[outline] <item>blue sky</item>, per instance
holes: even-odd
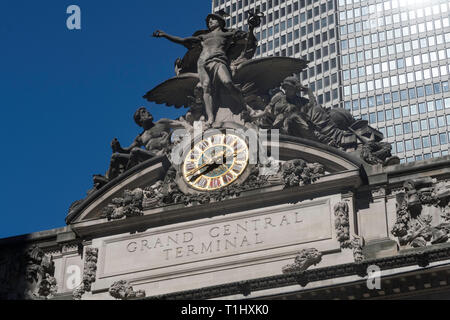
[[[176,35],[187,36],[205,27],[204,19],[211,9],[211,2],[207,0],[184,1],[180,0],[165,1],[135,0],[122,1],[102,0],[43,1],[1,0],[0,5],[0,100],[1,114],[0,121],[1,155],[0,159],[1,177],[1,211],[0,238],[64,226],[68,208],[73,201],[84,198],[86,191],[92,187],[92,175],[106,172],[111,154],[110,143],[115,136],[127,147],[140,132],[132,118],[134,111],[140,106],[147,106],[157,119],[164,117],[174,118],[181,115],[181,111],[148,103],[142,97],[147,91],[174,75],[173,66],[175,59],[183,56],[185,49],[166,40],[149,37],[157,28]],[[73,3],[81,8],[81,31],[69,31],[66,26],[66,8]]]

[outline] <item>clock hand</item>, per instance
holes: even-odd
[[[199,177],[208,173],[212,171],[218,167],[222,165],[222,164],[213,163],[209,165],[206,170],[196,175],[193,175],[191,179],[189,179],[191,182],[196,181]]]
[[[229,154],[224,151],[220,154],[211,159],[200,166],[192,170],[186,174],[187,177],[191,176],[197,172],[205,167],[210,166],[217,163],[214,163],[221,158],[224,159],[225,159],[231,155]],[[233,152],[233,157],[237,156],[237,150]]]
[[[191,176],[197,172],[198,171],[209,165],[209,161],[202,164],[202,165],[192,170],[186,174],[187,177]]]
[[[213,158],[208,161],[204,163],[200,166],[192,170],[186,174],[186,176],[190,176],[193,175],[193,174],[207,166],[208,166],[215,162],[217,158]]]
[[[219,155],[212,158],[208,161],[204,163],[200,166],[192,170],[185,175],[190,176],[192,175],[203,168],[212,164],[222,157],[225,153],[225,151],[222,151]]]

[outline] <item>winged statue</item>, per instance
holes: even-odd
[[[161,83],[144,96],[148,101],[177,108],[189,108],[188,112],[177,120],[163,119],[153,123],[153,117],[145,107],[139,108],[134,115],[134,120],[143,130],[129,147],[123,148],[117,139],[112,140],[111,147],[113,152],[108,171],[103,175],[94,175],[94,187],[87,193],[91,195],[141,163],[161,155],[167,155],[179,141],[172,135],[177,128],[192,130],[198,122],[207,127],[224,128],[233,124],[250,129],[276,130],[282,134],[324,144],[343,150],[359,151],[362,159],[367,163],[381,165],[399,164],[399,159],[391,154],[392,144],[383,141],[382,133],[369,126],[368,122],[355,119],[349,111],[341,108],[324,108],[317,101],[312,89],[302,84],[298,76],[307,66],[309,61],[288,57],[275,56],[253,59],[258,47],[258,41],[254,32],[255,28],[261,25],[263,14],[256,10],[248,11],[248,31],[227,29],[223,11],[210,14],[206,17],[207,30],[201,30],[186,38],[176,37],[159,30],[152,33],[155,38],[163,37],[174,43],[182,45],[188,50],[185,56],[174,63],[176,76]],[[206,162],[201,168],[216,170],[215,164]],[[76,210],[83,201],[77,201],[71,207],[71,212]],[[224,157],[224,152],[217,159]]]
[[[256,51],[258,42],[254,34],[254,29],[261,24],[262,13],[255,11],[248,11],[249,32],[227,29],[223,12],[208,15],[206,19],[208,30],[197,31],[191,37],[183,38],[172,36],[158,30],[154,33],[154,37],[163,37],[175,43],[185,46],[188,50],[183,59],[176,59],[176,76],[162,83],[147,93],[144,97],[148,101],[178,108],[191,106],[191,102],[195,87],[200,87],[203,91],[203,99],[207,122],[211,123],[215,121],[215,114],[218,107],[230,109],[233,114],[239,114],[246,111],[248,107],[256,109],[263,108],[268,99],[268,91],[278,86],[286,77],[304,70],[308,62],[300,59],[285,57],[271,57],[252,59]]]
[[[244,97],[251,107],[251,98],[255,96],[267,95],[268,91],[278,86],[287,77],[295,73],[301,72],[305,67],[307,62],[303,60],[286,57],[267,57],[247,61],[241,64],[234,73],[232,81],[242,88]],[[192,96],[195,88],[199,82],[199,77],[197,73],[183,73],[162,83],[150,91],[144,96],[148,101],[178,108],[185,107],[189,107],[189,96]],[[269,71],[271,77],[265,77]]]

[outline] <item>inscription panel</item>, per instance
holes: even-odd
[[[219,217],[154,229],[151,231],[135,235],[102,240],[103,245],[100,251],[101,259],[100,278],[136,272],[153,270],[155,274],[164,273],[164,268],[185,265],[187,270],[192,263],[206,261],[209,268],[224,258],[234,261],[238,261],[251,254],[252,258],[265,256],[272,249],[295,246],[303,243],[314,242],[332,239],[333,235],[332,221],[333,215],[331,208],[330,199],[321,200],[269,209],[234,214],[223,217]]]

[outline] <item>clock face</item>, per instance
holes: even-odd
[[[248,165],[249,153],[248,145],[243,138],[233,134],[216,134],[204,139],[195,145],[188,153],[183,164],[183,176],[188,185],[196,190],[207,191],[217,190],[229,185],[238,179],[242,174]]]

